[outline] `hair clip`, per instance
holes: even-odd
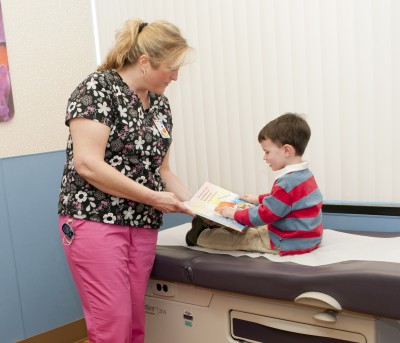
[[[144,27],[148,25],[148,23],[144,22],[140,24],[139,23],[139,28],[138,33],[140,33]]]

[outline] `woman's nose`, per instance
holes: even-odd
[[[176,71],[173,71],[170,78],[175,81],[178,79],[178,70],[174,70]]]

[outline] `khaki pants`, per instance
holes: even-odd
[[[253,252],[257,252],[279,254],[279,250],[271,249],[270,241],[267,226],[261,226],[259,227],[251,227],[242,233],[222,227],[213,229],[206,229],[202,231],[197,240],[197,245],[202,247],[220,250],[230,251],[237,250],[241,250]]]

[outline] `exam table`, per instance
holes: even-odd
[[[209,342],[214,343],[232,342],[333,343],[353,342],[374,343],[400,343],[400,263],[368,261],[348,261],[318,266],[309,266],[292,263],[277,263],[262,257],[254,258],[246,256],[236,257],[225,254],[215,254],[188,248],[184,246],[158,246],[155,262],[145,300],[146,322],[146,343],[166,342],[183,343]]]

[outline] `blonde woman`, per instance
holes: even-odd
[[[144,343],[144,298],[146,288],[155,257],[157,231],[162,224],[163,212],[180,212],[194,215],[182,203],[191,197],[191,193],[169,168],[169,152],[172,136],[172,119],[168,99],[162,94],[171,81],[177,81],[179,68],[184,64],[191,49],[177,27],[165,21],[146,23],[141,20],[131,20],[117,33],[115,44],[100,67],[77,86],[69,98],[65,122],[70,131],[66,152],[67,158],[63,173],[59,203],[59,226],[67,261],[79,293],[87,325],[88,337],[91,343]]]

